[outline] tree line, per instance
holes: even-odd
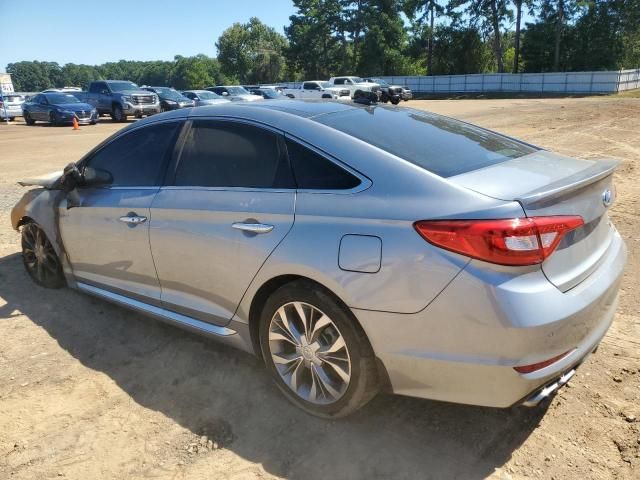
[[[97,65],[59,64],[54,62],[25,61],[7,65],[17,91],[36,91],[51,87],[84,86],[96,79],[125,79],[147,85],[170,85],[178,89],[199,88],[222,83],[266,83],[290,80],[319,79],[341,74],[380,75],[432,75],[500,72],[523,72],[613,70],[640,67],[640,0],[293,0],[296,11],[290,18],[283,35],[254,17],[246,23],[235,23],[223,32],[215,44],[218,52],[217,59],[202,54],[190,57],[177,56],[171,61],[120,61]],[[525,16],[532,21],[522,24]]]

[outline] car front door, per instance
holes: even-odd
[[[49,105],[45,95],[39,95],[37,100],[35,104],[35,109],[34,114],[32,118],[43,121],[49,121]]]
[[[158,192],[151,207],[150,239],[152,251],[162,290],[163,307],[201,320],[220,325],[228,324],[249,284],[269,255],[288,233],[294,221],[295,191],[280,133],[239,121],[193,120],[187,128],[173,179]]]
[[[149,230],[150,206],[161,184],[182,122],[171,121],[134,129],[116,138],[90,155],[80,168],[108,171],[114,179],[110,185],[99,187],[77,187],[77,199],[70,195],[60,208],[60,234],[75,277],[80,282],[118,293],[153,304],[160,304],[160,288],[154,266],[149,243]]]

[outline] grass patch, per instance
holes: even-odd
[[[616,97],[629,98],[640,98],[640,88],[637,89],[629,90],[619,93],[615,95]]]

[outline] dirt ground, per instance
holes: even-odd
[[[14,184],[19,179],[61,168],[120,127],[107,121],[75,132],[68,127],[0,125],[0,479],[117,479],[140,478],[175,479],[477,479],[489,477],[497,479],[640,479],[640,98],[605,97],[576,99],[414,101],[408,105],[464,119],[565,154],[583,158],[616,157],[624,162],[616,175],[618,198],[610,213],[630,250],[617,318],[597,353],[584,364],[569,385],[544,408],[499,410],[455,405],[389,395],[381,396],[356,415],[334,423],[312,418],[288,404],[253,357],[68,289],[52,291],[36,287],[24,273],[19,254],[19,237],[9,226],[9,211],[24,190]]]

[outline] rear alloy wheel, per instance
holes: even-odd
[[[263,357],[278,386],[288,399],[308,413],[325,418],[341,417],[349,414],[366,404],[377,393],[377,371],[373,352],[363,332],[359,329],[351,315],[329,295],[311,283],[299,281],[283,286],[270,297],[262,313],[260,328],[260,340]]]
[[[51,243],[42,229],[36,223],[28,223],[22,227],[22,236],[21,241],[23,262],[28,273],[33,280],[39,285],[48,288],[60,288],[64,286],[65,282],[60,261]]]
[[[24,120],[27,125],[31,125],[30,126],[35,124],[35,119],[34,121],[28,112],[24,112]]]

